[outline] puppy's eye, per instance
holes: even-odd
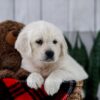
[[[44,44],[43,43],[43,40],[39,39],[41,40],[36,40],[36,43],[40,45]]]
[[[57,40],[53,40],[53,43],[56,44],[57,44]]]

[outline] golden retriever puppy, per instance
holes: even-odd
[[[46,91],[49,95],[52,95],[56,93],[59,89],[62,82],[65,81],[73,80],[78,81],[86,79],[88,76],[82,67],[68,54],[68,48],[64,38],[63,34],[59,28],[52,24],[44,21],[36,21],[38,22],[34,22],[28,25],[21,31],[17,39],[15,44],[15,48],[21,53],[22,58],[23,58],[21,67],[30,72],[31,72],[27,79],[27,85],[32,88],[36,88],[34,89],[40,88],[43,83]]]

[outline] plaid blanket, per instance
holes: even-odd
[[[18,80],[11,78],[2,78],[4,79],[0,79],[0,100],[67,100],[68,97],[72,92],[76,85],[76,82],[74,81],[64,82],[62,83],[59,91],[53,96],[48,96],[44,89],[43,85],[41,88],[41,89],[36,90],[34,89],[30,89],[26,84],[26,82],[21,82]]]

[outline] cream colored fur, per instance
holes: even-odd
[[[21,67],[30,72],[31,72],[27,79],[27,84],[29,87],[37,89],[38,88],[44,83],[44,86],[46,91],[49,95],[53,95],[54,94],[59,90],[60,86],[60,85],[63,81],[67,81],[71,80],[80,81],[85,79],[89,76],[87,74],[82,67],[82,66],[77,63],[68,53],[68,48],[64,38],[63,34],[60,29],[59,29],[54,25],[50,23],[43,21],[36,21],[38,22],[34,22],[28,25],[21,31],[16,41],[15,48],[21,53],[22,57],[23,58]],[[45,60],[45,52],[48,50],[52,50],[54,53],[54,60],[48,61]],[[43,44],[41,45],[40,45],[35,42],[39,40],[43,40]],[[55,39],[57,42],[55,45],[53,42]]]

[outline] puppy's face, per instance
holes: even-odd
[[[67,52],[67,46],[64,39],[62,32],[55,26],[54,25],[47,22],[42,21],[38,21],[40,22],[33,23],[25,27],[21,33],[20,34],[18,38],[15,46],[17,49],[22,55],[23,56],[31,56],[33,60],[38,62],[39,61],[45,63],[53,63],[57,61],[62,57],[60,56],[64,56]]]
[[[36,58],[33,59],[46,63],[51,63],[56,62],[59,58],[61,54],[61,44],[59,40],[59,37],[57,36],[52,35],[55,33],[50,33],[50,30],[48,33],[48,31],[43,33],[41,32],[37,33],[37,35],[32,37],[34,38],[32,40],[31,38],[31,43],[30,43],[32,51],[30,52],[32,52],[32,56]]]

